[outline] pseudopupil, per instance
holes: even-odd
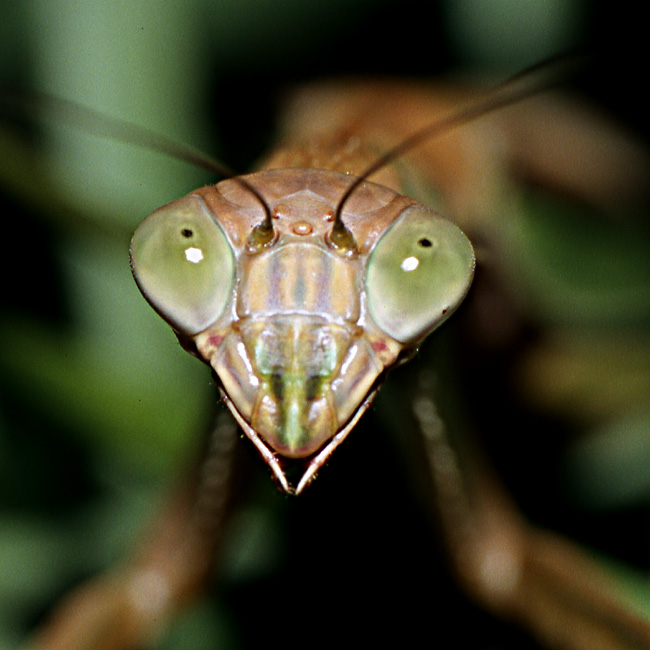
[[[181,230],[181,232],[182,236],[189,239],[190,238],[193,236],[193,232],[192,230],[188,228],[185,228]]]

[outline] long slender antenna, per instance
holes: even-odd
[[[107,115],[78,103],[34,90],[1,89],[0,101],[36,118],[53,122],[93,136],[120,142],[163,154],[207,170],[223,178],[231,178],[244,187],[257,198],[264,210],[265,218],[262,227],[272,227],[271,211],[265,200],[258,190],[245,180],[240,177],[228,166],[198,149],[163,136],[149,129],[112,116]]]
[[[472,101],[465,107],[455,111],[416,132],[381,156],[350,184],[339,200],[335,213],[334,230],[342,231],[346,229],[342,218],[343,208],[350,197],[361,184],[375,173],[410,150],[429,140],[482,117],[504,107],[509,106],[547,90],[570,77],[578,67],[584,63],[585,57],[578,54],[563,54],[551,58],[528,68],[487,91],[482,97]]]

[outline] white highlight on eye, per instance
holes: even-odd
[[[403,260],[400,266],[403,271],[407,272],[415,270],[419,265],[419,259],[413,256],[409,256]]]
[[[194,247],[190,247],[185,250],[185,256],[188,261],[196,264],[200,262],[203,258],[203,254],[201,249]]]

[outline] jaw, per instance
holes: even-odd
[[[388,367],[393,364],[403,346],[385,337],[373,336],[354,323],[334,322],[316,315],[304,314],[284,314],[271,317],[242,319],[221,333],[215,328],[196,336],[197,351],[211,366],[219,382],[222,398],[246,435],[253,443],[285,492],[298,493],[304,489],[369,407]]]
[[[336,448],[345,438],[370,404],[386,368],[386,358],[381,357],[366,336],[360,336],[358,326],[342,323],[333,323],[319,316],[298,314],[264,319],[242,319],[221,338],[207,333],[198,338],[198,351],[210,364],[219,380],[222,398],[248,438],[252,441],[272,471],[283,490],[290,493],[302,491]],[[287,478],[300,471],[301,475],[294,481]],[[211,346],[211,336],[216,344]]]
[[[238,411],[235,405],[223,389],[220,390],[223,400],[237,422],[256,448],[272,472],[274,477],[284,492],[288,494],[298,495],[307,487],[316,476],[321,467],[325,464],[335,450],[345,439],[371,404],[377,392],[378,387],[371,390],[342,429],[336,432],[320,449],[308,456],[297,458],[289,458],[274,451]],[[289,480],[287,469],[293,470],[301,464],[302,473],[298,475],[298,480]]]

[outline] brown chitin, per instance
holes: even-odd
[[[404,346],[374,326],[365,306],[363,275],[368,255],[379,237],[413,201],[377,184],[366,183],[347,205],[345,221],[356,242],[355,254],[340,254],[328,242],[336,202],[350,181],[346,175],[329,171],[297,168],[262,172],[247,177],[248,182],[264,189],[264,196],[271,209],[275,234],[272,246],[249,247],[247,237],[263,216],[256,198],[236,181],[227,181],[196,191],[230,239],[236,257],[236,279],[232,303],[219,320],[193,338],[198,352],[213,367],[222,385],[222,394],[231,411],[272,468],[282,487],[290,491],[277,457],[305,460],[320,451],[297,488],[301,490],[366,409],[385,370],[395,363]]]

